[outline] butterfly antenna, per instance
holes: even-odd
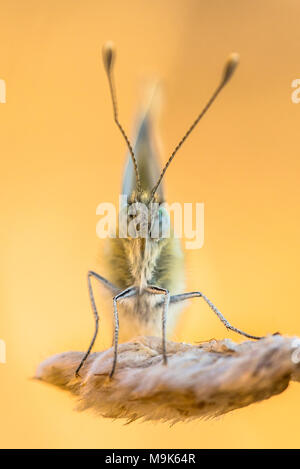
[[[220,83],[210,99],[202,111],[185,134],[176,147],[170,157],[162,171],[158,180],[151,192],[151,200],[153,200],[155,194],[164,176],[167,169],[174,158],[176,154],[185,141],[211,106],[221,91],[228,82],[232,76],[239,62],[239,55],[236,53],[232,53],[229,57],[225,65],[221,82]]]
[[[137,192],[140,193],[141,191],[141,186],[140,177],[139,173],[136,159],[130,142],[122,126],[119,121],[118,116],[118,110],[113,75],[113,67],[115,59],[115,51],[113,43],[109,41],[103,45],[103,60],[109,83],[109,86],[112,100],[114,117],[115,122],[117,125],[127,144],[132,160],[136,177],[137,188]]]

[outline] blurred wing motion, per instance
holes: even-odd
[[[150,192],[157,181],[161,171],[158,161],[158,153],[159,143],[155,131],[155,123],[157,119],[160,107],[161,96],[160,95],[159,85],[155,84],[148,91],[146,99],[138,114],[137,125],[136,125],[134,153],[136,157],[140,175],[142,191]],[[128,154],[122,186],[122,194],[129,196],[136,190],[136,179],[132,159]],[[157,192],[160,203],[164,200],[163,188],[161,184]]]

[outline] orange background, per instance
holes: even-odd
[[[154,76],[162,79],[165,95],[165,103],[160,122],[165,161],[218,82],[224,60],[232,50],[241,54],[241,64],[235,76],[218,101],[178,154],[165,179],[169,202],[205,202],[205,244],[201,250],[187,252],[187,290],[199,289],[206,293],[235,326],[258,335],[277,331],[300,336],[298,271],[300,266],[299,120],[300,106],[291,102],[292,80],[299,78],[300,6],[297,0],[202,1],[198,0],[129,1],[63,0],[0,0],[0,76],[7,84],[7,104],[0,104],[1,192],[1,298],[0,337],[7,343],[7,365],[0,364],[0,447],[197,448],[299,447],[300,386],[294,383],[285,393],[270,400],[238,411],[214,421],[178,424],[171,428],[167,424],[137,423],[129,425],[74,411],[75,401],[66,393],[30,379],[38,363],[49,355],[68,350],[86,350],[93,328],[85,275],[91,267],[103,273],[95,229],[97,218],[94,210],[99,203],[117,201],[126,147],[113,122],[107,83],[100,59],[100,47],[105,40],[112,38],[118,47],[116,72],[121,120],[130,133],[143,79]],[[194,341],[223,337],[240,338],[226,331],[205,305],[195,299],[184,314],[175,336],[177,340]],[[100,350],[110,338],[105,320],[96,346]]]

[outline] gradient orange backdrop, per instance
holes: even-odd
[[[96,206],[103,201],[117,201],[126,147],[113,123],[107,83],[100,58],[100,47],[105,40],[112,38],[118,47],[116,73],[121,121],[130,133],[140,94],[139,89],[145,78],[159,77],[166,97],[160,124],[165,160],[218,83],[224,60],[231,51],[239,51],[241,64],[234,78],[215,105],[178,154],[165,179],[169,202],[205,202],[205,244],[201,250],[187,252],[187,290],[200,289],[208,295],[235,326],[258,335],[277,331],[300,336],[299,303],[300,232],[299,151],[300,106],[291,102],[292,80],[299,78],[300,6],[298,0],[212,0],[130,0],[124,1],[84,0],[0,0],[0,78],[7,82],[7,104],[0,104],[1,194],[1,298],[0,337],[7,343],[7,365],[0,364],[0,447],[51,448],[198,448],[299,447],[300,386],[295,384],[281,395],[214,421],[179,424],[171,428],[166,424],[136,423],[128,426],[74,410],[75,402],[68,394],[30,379],[40,361],[52,354],[68,350],[85,350],[92,334],[93,322],[86,285],[86,271],[92,267],[103,273],[96,234]],[[195,299],[186,310],[175,335],[176,340],[193,341],[225,337],[240,338],[226,331],[205,305]],[[96,349],[101,349],[109,339],[108,324],[104,321]]]

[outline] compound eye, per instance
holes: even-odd
[[[169,230],[170,232],[170,218],[169,214],[167,210],[164,206],[160,206],[159,211],[159,237],[161,238],[165,238],[170,236]]]

